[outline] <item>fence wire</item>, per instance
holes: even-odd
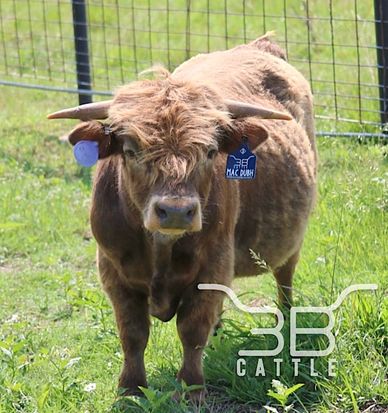
[[[286,50],[290,63],[297,67],[310,82],[313,90],[317,117],[329,121],[320,123],[320,127],[328,131],[359,131],[376,132],[380,126],[380,100],[377,61],[374,4],[373,0],[199,0],[91,0],[86,2],[87,20],[87,39],[79,39],[89,42],[89,55],[91,71],[91,94],[108,95],[115,87],[135,79],[138,72],[160,62],[171,70],[196,53],[226,49],[255,38],[268,31],[276,31],[276,39]],[[0,0],[0,83],[77,93],[77,69],[75,60],[72,3],[67,0]]]

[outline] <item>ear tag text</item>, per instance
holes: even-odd
[[[98,142],[94,141],[82,140],[77,142],[73,148],[74,157],[78,163],[82,166],[86,167],[90,167],[97,163],[99,157],[99,153]]]
[[[256,174],[256,155],[250,151],[246,137],[243,141],[241,146],[234,152],[228,155],[226,164],[225,177],[227,179],[237,179],[241,180],[254,179]]]

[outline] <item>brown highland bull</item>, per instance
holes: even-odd
[[[119,383],[129,394],[138,392],[138,386],[147,386],[144,362],[144,353],[149,334],[150,314],[166,322],[177,314],[177,327],[183,347],[183,364],[177,376],[189,385],[203,384],[202,355],[209,335],[219,319],[224,297],[222,292],[197,290],[198,283],[217,283],[230,286],[234,276],[256,275],[260,270],[251,258],[250,249],[258,253],[272,270],[278,284],[280,303],[290,304],[292,279],[316,193],[316,160],[312,98],[308,83],[299,72],[287,63],[283,51],[265,35],[251,43],[226,51],[199,55],[182,64],[171,74],[162,70],[156,80],[142,80],[120,87],[113,100],[65,110],[52,114],[48,118],[77,118],[83,120],[68,136],[72,145],[81,140],[98,140],[100,158],[95,175],[91,215],[91,227],[98,244],[98,266],[103,287],[113,304],[125,359]],[[224,179],[226,155],[239,147],[243,137],[247,138],[251,149],[257,156],[257,170],[255,179],[242,181]]]

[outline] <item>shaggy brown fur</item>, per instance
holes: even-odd
[[[249,248],[257,252],[273,271],[279,286],[279,301],[284,304],[290,303],[292,278],[309,216],[314,202],[316,183],[316,161],[312,99],[308,84],[301,74],[286,62],[283,51],[266,36],[228,51],[199,55],[182,64],[171,75],[165,72],[155,80],[143,80],[124,86],[117,91],[107,121],[114,132],[108,135],[98,122],[82,124],[70,134],[72,144],[81,139],[98,140],[103,150],[95,175],[91,219],[92,230],[98,243],[98,263],[102,284],[113,304],[125,358],[119,385],[132,394],[146,384],[144,353],[148,338],[150,313],[166,321],[177,315],[177,327],[183,347],[183,365],[177,376],[188,384],[203,384],[202,353],[210,332],[218,320],[222,307],[223,296],[220,292],[199,291],[196,286],[201,282],[230,285],[234,276],[258,274],[259,270],[251,258]],[[149,220],[157,220],[155,205],[165,199],[174,200],[179,210],[194,200],[200,206],[194,210],[201,218],[201,231],[171,236],[159,231],[149,232]],[[226,155],[240,144],[243,135],[247,136],[251,147],[257,154],[257,177],[250,181],[231,181],[224,178]],[[291,113],[293,120],[231,119],[224,99],[239,100]]]
[[[117,92],[110,115],[110,119],[118,135],[135,137],[141,149],[138,160],[141,163],[153,163],[156,167],[152,170],[162,174],[164,179],[169,180],[173,178],[177,181],[185,180],[193,171],[198,163],[206,159],[205,149],[211,146],[217,149],[217,128],[224,127],[231,127],[232,121],[221,105],[217,108],[216,103],[222,102],[221,98],[206,88],[200,88],[187,82],[177,81],[164,71],[165,78],[135,82],[120,88]]]

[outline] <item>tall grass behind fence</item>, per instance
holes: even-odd
[[[135,79],[137,73],[160,62],[171,70],[186,59],[198,53],[229,48],[257,37],[267,31],[274,30],[278,41],[287,51],[289,61],[299,69],[310,82],[314,93],[319,129],[326,131],[359,131],[361,123],[363,131],[377,132],[380,125],[374,6],[373,0],[192,0],[89,0],[87,5],[88,32],[93,94],[108,94],[117,86]],[[0,82],[76,92],[77,87],[73,29],[72,4],[67,0],[0,0]]]

